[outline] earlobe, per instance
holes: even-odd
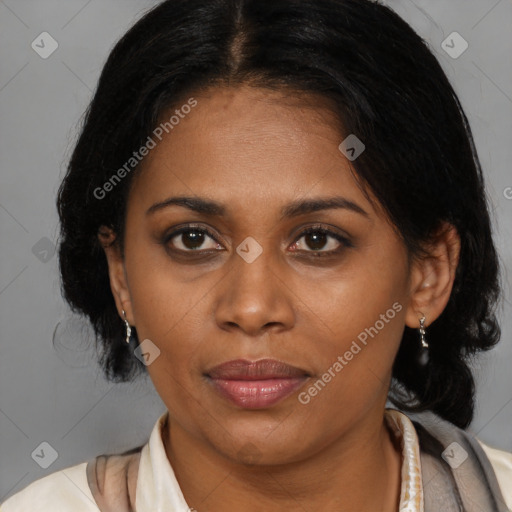
[[[449,301],[454,282],[460,254],[460,238],[455,227],[447,223],[443,223],[441,227],[430,242],[425,247],[429,255],[415,259],[412,265],[411,274],[410,300],[405,319],[406,325],[413,328],[418,328],[420,319],[423,315],[426,317],[425,326],[429,325],[439,317]]]
[[[119,245],[116,239],[116,235],[111,227],[101,226],[98,231],[98,238],[104,250],[107,260],[110,284],[111,289],[119,315],[124,320],[122,313],[124,309],[127,321],[134,326],[131,304],[131,299],[127,282],[124,262]]]

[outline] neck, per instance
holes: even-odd
[[[376,421],[356,426],[349,432],[331,442],[320,452],[305,460],[279,465],[246,465],[238,464],[222,456],[207,443],[192,436],[177,423],[165,425],[163,436],[166,452],[184,496],[189,506],[198,511],[218,512],[228,510],[243,510],[247,512],[270,511],[336,510],[342,512],[355,511],[369,511],[396,512],[399,506],[401,461],[400,449],[385,423],[382,410]]]

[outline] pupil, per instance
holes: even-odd
[[[326,242],[326,236],[328,236],[324,233],[320,233],[316,232],[317,233],[308,233],[306,236],[306,242],[309,247],[314,250],[318,250],[324,247]]]
[[[185,246],[190,249],[195,249],[201,246],[204,240],[204,234],[197,231],[190,231],[182,233],[182,241]]]

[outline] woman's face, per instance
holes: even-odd
[[[150,340],[150,354],[149,375],[170,412],[171,426],[233,460],[264,463],[293,462],[319,452],[338,438],[349,439],[368,427],[368,422],[381,423],[394,359],[410,307],[410,292],[414,284],[405,247],[381,212],[375,210],[358,187],[350,171],[350,163],[338,148],[343,139],[327,111],[304,102],[293,104],[279,93],[246,87],[211,89],[208,94],[194,96],[197,103],[150,152],[129,193],[126,223],[124,273],[126,288],[118,292],[130,323],[136,326],[139,341]],[[294,368],[271,364],[257,368],[234,364],[214,371],[222,363],[239,360],[248,363],[265,359],[276,360]],[[189,206],[170,204],[171,198],[191,198]],[[204,212],[194,207],[204,201],[218,205]],[[331,201],[338,206],[322,207],[320,201]]]

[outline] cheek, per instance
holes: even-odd
[[[161,354],[159,365],[155,366],[155,370],[163,365],[175,374],[183,375],[191,366],[200,346],[205,340],[204,326],[208,321],[206,308],[207,302],[205,295],[208,289],[204,284],[181,283],[170,275],[153,270],[133,281],[132,300],[138,335],[141,340],[148,338],[159,347]]]
[[[379,244],[379,246],[365,247],[355,254],[337,271],[316,280],[309,299],[317,309],[319,318],[327,325],[329,332],[344,340],[354,339],[377,322],[377,329],[380,335],[385,336],[388,332],[393,339],[401,332],[402,317],[399,313],[404,310],[408,294],[407,279],[408,273],[406,255],[399,245],[391,244]]]
[[[160,351],[158,356],[147,368],[156,388],[165,396],[172,397],[172,403],[179,403],[183,398],[180,388],[189,387],[194,360],[197,356],[199,347],[204,338],[200,331],[206,320],[204,309],[206,284],[202,282],[184,281],[178,277],[177,267],[170,264],[161,254],[166,252],[158,245],[138,243],[126,248],[126,268],[134,317],[139,341],[150,340]]]
[[[309,298],[310,304],[316,304],[315,312],[318,324],[322,329],[318,342],[311,346],[310,360],[315,362],[319,378],[328,382],[324,389],[322,382],[317,385],[318,391],[312,390],[312,394],[319,397],[318,406],[323,402],[334,401],[338,404],[353,405],[354,401],[371,402],[370,396],[385,392],[389,383],[391,368],[403,334],[407,297],[407,264],[405,252],[398,250],[386,250],[382,249],[369,252],[367,257],[358,258],[357,262],[351,263],[334,278],[316,281],[313,294]]]

